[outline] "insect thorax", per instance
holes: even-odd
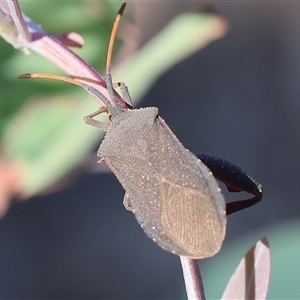
[[[130,155],[134,153],[143,151],[142,146],[145,142],[147,136],[151,130],[154,122],[158,115],[158,109],[155,107],[145,107],[147,108],[133,109],[128,109],[117,115],[113,117],[110,126],[109,130],[106,134],[105,137],[100,145],[97,155],[100,157],[112,156],[117,158],[117,157]]]

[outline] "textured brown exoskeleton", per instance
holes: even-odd
[[[124,199],[124,204],[127,209],[133,212],[138,222],[148,236],[166,250],[178,255],[182,255],[197,259],[211,256],[219,251],[224,240],[226,229],[226,212],[225,201],[211,171],[192,153],[183,146],[162,118],[158,114],[158,109],[154,107],[131,109],[124,108],[115,97],[110,72],[111,51],[108,56],[106,82],[111,99],[107,99],[91,86],[88,90],[98,96],[105,104],[111,120],[109,128],[96,121],[91,119],[95,114],[86,117],[84,121],[107,131],[97,153],[99,157],[103,158],[114,173],[126,191]],[[113,29],[110,44],[112,46],[119,18],[118,18]],[[123,87],[124,99],[128,99],[129,95]],[[123,11],[123,5],[118,15],[120,17]]]
[[[223,180],[228,187],[235,191],[244,190],[244,185],[239,182],[242,177],[246,183],[246,191],[255,195],[244,207],[248,207],[260,201],[262,196],[262,187],[237,166],[213,156],[202,156],[207,161],[206,165],[192,153],[184,147],[166,123],[158,114],[158,108],[152,107],[133,109],[128,106],[124,107],[116,98],[110,71],[111,59],[114,40],[120,19],[125,8],[123,3],[114,24],[109,45],[106,74],[106,83],[110,98],[106,98],[102,93],[93,87],[73,80],[51,75],[39,74],[23,74],[21,78],[43,77],[67,81],[81,86],[89,92],[100,99],[104,104],[97,112],[85,117],[85,122],[107,132],[96,155],[104,159],[125,189],[124,205],[126,209],[133,212],[138,222],[149,237],[164,249],[175,254],[195,259],[199,259],[212,256],[220,250],[225,236],[226,228],[226,204],[213,174],[222,181],[223,174],[218,177],[225,167],[230,166],[230,181]],[[110,126],[92,118],[103,112],[108,112],[110,121]],[[118,83],[126,103],[131,103],[130,96],[124,83]],[[240,200],[229,204],[239,203],[236,210],[232,204],[228,214],[241,209]],[[211,164],[212,171],[206,166]],[[218,162],[222,162],[219,169]]]

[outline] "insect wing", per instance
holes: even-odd
[[[190,254],[186,256],[194,258],[202,258],[211,256],[219,251],[225,237],[226,225],[226,215],[225,202],[217,183],[209,169],[193,154],[183,146],[162,118],[158,117],[152,128],[152,132],[148,135],[149,155],[151,164],[154,169],[160,176],[161,188],[161,208],[162,212],[161,219],[164,234],[168,236],[177,246],[182,248]]]
[[[117,121],[113,130],[107,134],[98,151],[98,155],[104,157],[108,165],[115,174],[126,191],[124,202],[125,207],[133,212],[138,222],[144,230],[146,234],[163,248],[168,251],[178,255],[182,255],[197,259],[211,256],[218,252],[224,240],[226,226],[225,201],[212,174],[205,165],[183,146],[161,117],[151,115],[152,119],[147,119],[144,123],[142,118],[133,126],[131,126],[136,120],[126,118],[121,122]],[[123,133],[117,137],[116,134],[119,130]],[[141,115],[145,114],[146,110],[142,109]]]

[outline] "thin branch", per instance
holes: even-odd
[[[31,35],[24,20],[19,4],[17,0],[6,0],[13,20],[17,29],[17,31],[22,39],[27,42],[30,42],[31,40]]]
[[[197,260],[191,259],[186,257],[180,256],[181,263],[182,267],[186,290],[187,296],[189,300],[204,300],[206,299],[204,291],[204,286],[202,280],[202,278],[199,265]]]
[[[0,33],[5,40],[16,48],[24,49],[27,54],[31,50],[36,52],[44,57],[56,65],[62,70],[77,80],[88,84],[98,90],[107,97],[109,97],[104,78],[91,66],[66,46],[73,42],[77,45],[83,44],[83,39],[78,34],[72,33],[55,36],[45,31],[19,10],[17,0],[7,0],[7,2],[0,1]],[[19,29],[24,26],[27,28],[23,33],[25,36],[27,31],[30,36],[29,40],[20,35]],[[125,104],[125,102],[120,96],[116,94],[117,98],[120,103]],[[103,104],[101,100],[94,97],[95,95],[91,94],[94,99],[102,106]]]

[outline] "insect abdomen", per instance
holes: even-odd
[[[197,157],[187,150],[183,146],[164,121],[159,117],[154,117],[151,122],[139,122],[137,127],[125,128],[127,133],[117,139],[109,131],[104,141],[105,149],[101,143],[98,154],[104,156],[106,161],[126,191],[124,203],[126,208],[132,211],[147,235],[166,250],[178,255],[183,255],[193,258],[202,258],[211,256],[218,252],[224,240],[226,224],[225,207],[225,202],[216,181],[208,169]],[[110,151],[106,148],[110,143],[114,143],[114,150]],[[111,154],[105,156],[105,152]]]

